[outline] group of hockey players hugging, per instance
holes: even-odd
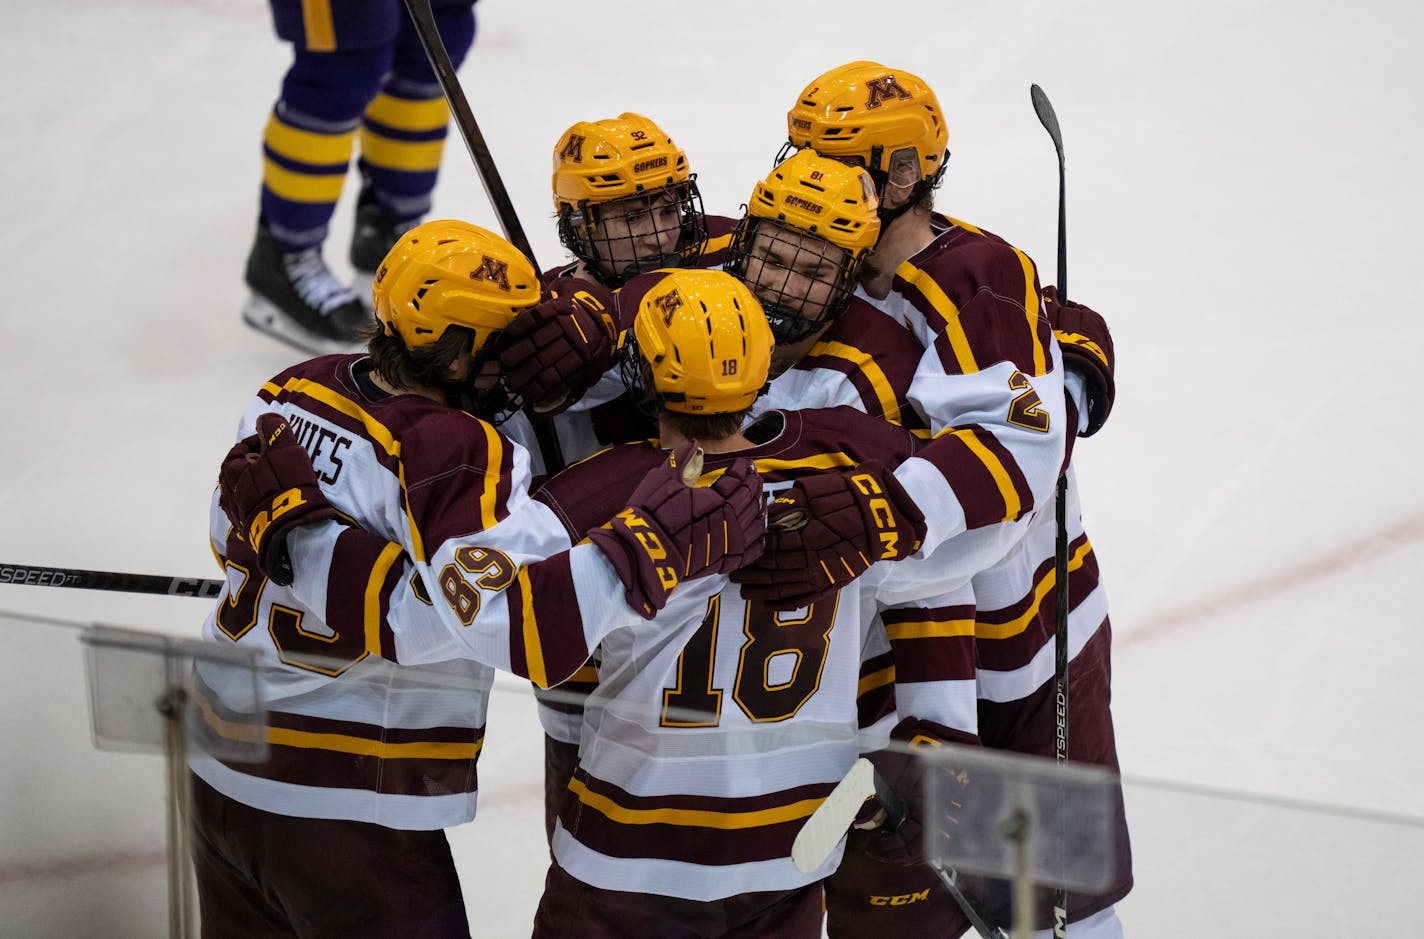
[[[270,757],[260,763],[192,756],[195,865],[205,936],[468,936],[469,922],[444,828],[473,820],[490,679],[496,668],[533,680],[544,727],[546,827],[552,861],[532,927],[536,937],[957,936],[971,928],[960,899],[995,927],[1012,918],[1005,884],[963,877],[955,899],[925,857],[975,805],[976,774],[938,769],[954,791],[926,818],[922,750],[979,747],[1047,757],[1055,752],[1054,591],[1069,593],[1070,760],[1117,769],[1110,706],[1110,628],[1096,558],[1083,530],[1070,463],[1073,442],[1100,429],[1113,404],[1113,348],[1102,318],[1040,286],[1034,262],[1002,238],[932,209],[949,153],[947,124],[933,91],[913,73],[862,60],[827,71],[794,97],[776,167],[752,188],[741,219],[706,215],[688,157],[655,121],[633,113],[572,125],[552,148],[558,235],[575,260],[544,274],[500,235],[458,220],[424,222],[448,115],[399,16],[359,30],[297,18],[279,1],[278,29],[299,51],[267,130],[262,222],[249,264],[249,323],[321,355],[267,380],[244,413],[210,510],[210,532],[227,584],[204,628],[207,639],[267,649],[274,664],[262,676]],[[905,807],[895,812],[873,797],[820,866],[803,872],[791,859],[796,833],[863,754]],[[363,183],[352,261],[372,271],[374,317],[326,272],[319,250],[359,124]],[[1121,936],[1113,905],[1132,887],[1127,829],[1118,799],[1116,876],[1101,894],[1069,896],[1070,936]],[[199,692],[214,728],[252,709],[251,684],[199,668]],[[469,0],[434,6],[456,62],[474,37]],[[1055,584],[1055,484],[1067,473],[1068,583]],[[346,87],[345,115],[315,109],[312,73]],[[1051,935],[1051,892],[1039,891],[1034,927]]]

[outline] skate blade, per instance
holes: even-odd
[[[249,297],[242,310],[242,319],[251,327],[303,351],[316,355],[338,354],[362,351],[365,347],[361,342],[348,342],[318,335],[300,326],[278,307],[266,299],[254,294]]]

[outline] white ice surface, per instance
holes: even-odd
[[[1039,82],[1055,102],[1068,150],[1070,293],[1109,315],[1120,359],[1118,405],[1106,430],[1077,450],[1087,520],[1113,600],[1116,723],[1126,772],[1424,817],[1419,577],[1424,567],[1424,447],[1413,433],[1424,322],[1410,298],[1420,247],[1424,11],[1388,0],[1168,4],[1132,2],[679,3],[483,0],[480,37],[461,78],[543,265],[563,257],[550,222],[548,152],[566,125],[631,109],[655,117],[689,152],[710,211],[734,215],[784,138],[784,112],[803,85],[826,68],[863,57],[915,70],[936,88],[950,122],[952,155],[940,207],[1017,242],[1054,279],[1057,181],[1052,149],[1028,102],[1029,82]],[[218,462],[248,395],[297,356],[240,323],[241,271],[255,220],[262,126],[288,59],[259,0],[69,0],[7,6],[0,55],[4,227],[0,229],[0,387],[5,402],[0,467],[0,562],[214,577],[204,516]],[[160,761],[91,749],[74,631],[0,618],[8,652],[0,663],[0,935],[156,935],[163,928]],[[1313,840],[1324,826],[1298,825],[1299,842],[1241,825],[1219,844],[1180,822],[1180,805],[1146,797],[1134,803],[1138,888],[1121,909],[1131,935],[1278,935],[1300,899],[1262,886],[1315,845],[1327,881],[1333,864],[1416,875],[1424,866],[1419,830],[1347,825],[1338,840]],[[539,740],[528,702],[511,682],[489,725],[479,821],[452,833],[477,936],[522,936],[543,883]],[[201,601],[1,586],[0,611],[194,634],[203,613]],[[1354,934],[1360,925],[1398,927],[1412,878],[1369,877],[1366,887],[1316,890],[1291,936]],[[497,224],[453,135],[436,201],[438,214]],[[1261,875],[1208,884],[1222,856],[1265,851]],[[342,272],[354,185],[339,208],[327,256]]]

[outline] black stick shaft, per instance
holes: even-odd
[[[524,254],[539,275],[541,270],[488,147],[476,121],[439,32],[429,0],[403,0],[434,72],[440,84],[489,200],[495,211],[506,239]],[[547,473],[551,475],[563,469],[566,465],[558,439],[551,421],[531,414],[530,418]]]
[[[479,128],[437,27],[430,0],[404,0],[426,54],[450,106],[454,118],[507,240],[522,252],[534,266],[537,272],[541,271],[482,133]]]
[[[12,584],[194,597],[207,599],[216,598],[222,589],[223,581],[214,580],[64,568],[0,564],[0,584]]]
[[[1055,712],[1056,726],[1055,759],[1060,765],[1066,764],[1068,757],[1068,720],[1069,698],[1068,667],[1068,627],[1069,605],[1067,519],[1066,514],[1067,480],[1066,471],[1057,479],[1055,514],[1056,529],[1055,548]],[[1066,274],[1066,179],[1064,150],[1060,126],[1051,102],[1039,86],[1031,86],[1031,101],[1040,121],[1052,139],[1057,156],[1059,181],[1057,265],[1057,289],[1060,302],[1067,302]],[[1066,936],[1067,922],[1067,890],[1060,887],[1054,894],[1054,936]],[[1066,812],[1066,805],[1060,804],[1060,812]]]

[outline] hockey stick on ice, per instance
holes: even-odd
[[[505,236],[533,265],[538,275],[541,271],[508,193],[473,114],[438,29],[430,0],[403,0],[424,49],[449,104],[456,123]],[[548,475],[556,473],[566,466],[552,423],[531,413],[530,417]]]
[[[194,597],[208,599],[217,598],[222,588],[224,581],[77,569],[0,564],[0,584],[12,584],[99,590]]]
[[[808,873],[822,866],[845,835],[866,800],[874,796],[879,802],[891,827],[906,812],[903,801],[876,771],[868,759],[860,758],[803,825],[793,842],[792,859],[799,872]],[[974,929],[985,939],[1005,939],[1004,931],[990,927],[958,885],[957,875],[953,868],[931,861],[931,865]]]
[[[1065,469],[1058,479],[1056,489],[1055,597],[1056,601],[1055,652],[1055,705],[1056,727],[1055,760],[1060,765],[1067,763],[1069,690],[1068,679],[1068,622],[1069,608],[1067,523],[1066,517],[1067,478]],[[1066,212],[1065,159],[1060,127],[1053,106],[1038,84],[1032,84],[1030,90],[1033,107],[1041,123],[1052,139],[1058,160],[1059,182],[1057,259],[1057,289],[1060,302],[1066,302],[1068,298],[1066,287]],[[1067,921],[1067,890],[1061,887],[1054,892],[1054,937],[1066,937]],[[1060,813],[1067,809],[1060,804]]]

